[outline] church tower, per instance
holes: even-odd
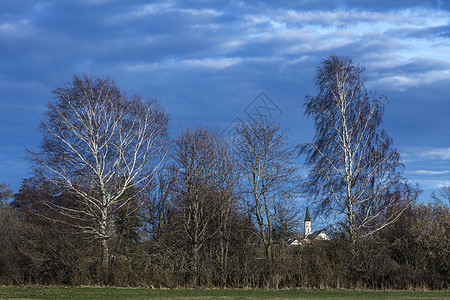
[[[304,235],[305,239],[310,233],[311,235],[311,221],[309,211],[309,207],[307,207],[305,216],[304,225]]]

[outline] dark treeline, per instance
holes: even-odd
[[[306,112],[315,122],[316,134],[313,142],[296,147],[290,144],[286,131],[274,120],[254,120],[237,125],[235,138],[230,140],[220,135],[217,130],[202,126],[180,128],[174,140],[168,137],[168,117],[157,100],[125,95],[110,78],[90,77],[75,77],[72,83],[57,88],[40,127],[44,138],[38,151],[27,151],[33,176],[24,180],[19,191],[13,195],[7,184],[0,184],[0,245],[3,250],[0,256],[0,284],[97,285],[160,287],[312,288],[407,289],[448,289],[450,279],[449,240],[450,214],[445,186],[428,205],[415,202],[420,189],[411,186],[403,176],[400,156],[392,145],[392,140],[381,128],[384,100],[365,89],[363,69],[346,58],[331,56],[319,66],[316,78],[317,96],[306,98]],[[286,238],[305,238],[299,233],[303,212],[299,212],[299,199],[308,199],[311,211],[336,222],[326,230],[331,240],[289,245]],[[299,154],[305,156],[309,174],[304,179],[298,176]]]
[[[157,233],[148,230],[148,226],[156,226],[150,221],[156,211],[151,208],[124,219],[122,215],[114,216],[115,231],[109,242],[111,250],[109,284],[115,286],[174,287],[196,287],[313,288],[406,289],[449,289],[449,248],[448,229],[450,225],[449,207],[437,204],[415,205],[408,208],[398,222],[370,238],[359,240],[354,247],[347,239],[338,232],[331,233],[332,240],[300,246],[291,246],[281,240],[273,244],[273,263],[270,270],[256,228],[248,217],[237,209],[230,211],[230,229],[226,237],[227,249],[225,266],[222,256],[222,247],[218,221],[212,215],[209,221],[205,240],[196,257],[192,253],[193,243],[186,233],[183,208],[173,203],[167,206],[164,228]],[[0,257],[0,284],[89,285],[103,284],[101,268],[100,248],[98,244],[82,235],[70,225],[43,217],[51,213],[47,207],[41,205],[35,200],[39,197],[54,197],[61,201],[70,201],[67,196],[50,188],[47,183],[29,180],[22,188],[11,205],[3,203],[0,212],[2,253]]]

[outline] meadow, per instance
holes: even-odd
[[[446,291],[368,291],[346,290],[266,290],[259,289],[245,290],[233,289],[229,290],[185,289],[159,289],[125,288],[77,287],[0,287],[0,299],[88,299],[92,300],[103,299],[450,299],[450,292]]]

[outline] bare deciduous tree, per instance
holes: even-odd
[[[305,104],[306,114],[314,120],[316,132],[313,142],[302,146],[302,151],[306,156],[306,164],[310,167],[309,180],[306,188],[320,212],[327,215],[331,214],[343,223],[349,238],[354,242],[359,238],[369,235],[396,221],[408,202],[417,195],[417,191],[411,188],[402,176],[403,166],[398,152],[392,147],[392,139],[380,127],[384,110],[385,98],[374,95],[365,88],[364,69],[358,65],[354,65],[348,57],[330,56],[321,63],[317,70],[315,81],[318,93],[315,97],[307,96]]]
[[[295,152],[294,147],[289,144],[286,131],[281,130],[279,125],[272,121],[268,120],[264,121],[254,120],[248,123],[241,123],[236,129],[237,135],[235,140],[236,146],[237,164],[242,176],[244,176],[248,190],[252,211],[255,217],[259,231],[261,240],[265,247],[266,255],[270,265],[272,261],[272,251],[274,227],[274,221],[278,214],[289,206],[294,196],[298,193],[299,179],[296,174],[297,168],[295,164]]]
[[[219,246],[218,259],[221,277],[221,283],[224,288],[227,284],[228,276],[228,263],[230,247],[230,241],[232,234],[231,230],[235,226],[231,225],[233,214],[237,212],[237,203],[239,199],[240,192],[238,168],[236,166],[234,156],[229,144],[224,138],[219,136],[217,139],[216,150],[217,148],[215,185],[218,194],[217,197],[217,234]]]
[[[228,255],[230,239],[231,215],[237,198],[236,194],[237,184],[233,161],[228,145],[224,139],[216,132],[208,128],[199,127],[192,129],[182,129],[173,146],[172,156],[179,172],[178,181],[178,188],[179,206],[183,213],[183,226],[190,243],[190,249],[192,256],[193,283],[198,284],[201,266],[200,256],[206,241],[213,237],[217,238],[217,260],[221,275],[221,282],[225,286],[228,274]],[[215,249],[216,243],[211,243]]]
[[[437,196],[435,191],[432,192],[431,197],[435,202],[440,204],[443,205],[450,205],[450,185],[442,185],[438,190],[438,194]]]
[[[9,199],[12,197],[13,193],[12,189],[10,188],[10,184],[6,183],[0,183],[0,203]]]
[[[69,207],[51,203],[46,204],[74,220],[80,230],[91,235],[100,241],[102,250],[102,265],[104,280],[107,280],[109,269],[109,257],[108,240],[113,232],[111,216],[119,209],[125,207],[136,194],[147,185],[161,161],[166,144],[168,118],[156,99],[149,100],[137,95],[129,97],[117,87],[113,80],[99,77],[75,76],[72,83],[61,86],[53,91],[55,98],[49,102],[45,118],[40,127],[43,133],[43,141],[39,152],[29,151],[34,166],[52,183],[71,192],[80,202],[75,206]]]
[[[194,284],[198,284],[200,277],[200,259],[201,251],[208,237],[208,231],[210,223],[214,217],[215,209],[211,206],[215,204],[211,201],[214,186],[216,163],[216,141],[217,135],[212,133],[210,129],[206,128],[198,128],[194,129],[182,129],[173,144],[171,155],[175,162],[179,173],[178,180],[178,192],[179,202],[178,206],[181,208],[183,216],[183,227],[189,241],[192,258],[192,280]]]
[[[173,199],[175,190],[176,178],[176,173],[175,166],[171,165],[166,165],[159,169],[151,184],[144,190],[142,194],[144,205],[144,218],[146,222],[145,226],[145,230],[152,239],[157,239],[161,234],[168,221],[170,211],[173,209]]]

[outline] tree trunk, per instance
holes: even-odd
[[[199,246],[198,244],[194,244],[192,245],[193,265],[193,270],[192,282],[194,286],[199,285],[200,283],[200,270],[199,263],[200,265],[199,253],[200,251]]]
[[[273,265],[272,248],[272,242],[269,242],[266,246],[266,252],[268,263],[268,269],[270,276],[272,276],[273,270]]]
[[[101,268],[102,284],[106,284],[106,286],[109,282],[109,259],[108,236],[108,232],[107,234],[108,226],[108,214],[107,207],[105,204],[102,209],[102,214],[100,222],[100,231],[99,229],[100,236],[102,256],[101,257]]]
[[[102,256],[101,263],[102,283],[107,285],[109,282],[109,250],[107,242],[107,238],[102,238],[101,240]]]
[[[228,258],[229,242],[226,238],[222,236],[220,240],[220,263],[221,279],[221,283],[222,287],[226,287],[227,283],[228,273]]]

